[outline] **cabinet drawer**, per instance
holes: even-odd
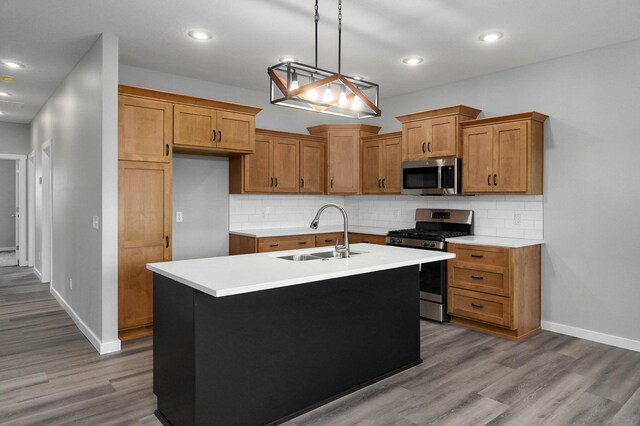
[[[315,236],[316,247],[330,246],[334,246],[338,240],[341,245],[343,242],[343,233],[328,233],[324,234],[319,234]]]
[[[473,265],[467,264],[460,262],[453,262],[451,268],[449,285],[456,287],[504,296],[511,296],[508,273],[487,271],[473,268]]]
[[[508,298],[454,288],[449,288],[448,297],[448,311],[450,315],[463,317],[497,325],[512,329],[514,324],[512,316],[512,299]]]
[[[453,248],[448,251],[456,253],[456,258],[454,262],[464,262],[483,265],[502,267],[508,267],[509,263],[508,249],[497,247],[491,247],[464,245],[466,246],[457,245],[453,245]]]
[[[258,241],[258,252],[264,252],[299,249],[315,247],[315,235],[306,235],[302,236],[273,237],[265,238],[260,238]]]
[[[384,236],[369,234],[353,233],[349,232],[349,238],[350,244],[362,243],[366,243],[382,245],[386,245],[386,237]]]

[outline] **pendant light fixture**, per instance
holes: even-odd
[[[376,117],[382,115],[379,106],[379,85],[374,83],[341,74],[342,0],[338,0],[338,72],[333,72],[318,68],[318,24],[319,20],[318,5],[318,0],[315,0],[315,66],[306,65],[295,61],[282,62],[274,66],[268,68],[267,72],[270,78],[270,100],[272,104],[358,119]]]

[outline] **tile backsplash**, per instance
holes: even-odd
[[[348,213],[350,225],[371,226],[394,229],[414,227],[415,223],[415,209],[420,208],[437,208],[468,209],[474,211],[474,234],[479,235],[535,239],[543,239],[543,196],[516,196],[506,195],[443,197],[393,196],[333,196],[277,195],[230,195],[230,229],[238,230],[242,229],[300,227],[307,227],[321,205],[332,202],[344,206]],[[333,225],[342,224],[342,218],[336,210],[332,209],[323,213],[322,224]],[[516,225],[516,215],[519,215],[520,223]]]

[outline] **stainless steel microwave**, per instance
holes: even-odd
[[[461,194],[461,158],[444,158],[422,161],[411,161],[402,163],[402,185],[401,193],[409,195],[450,195]]]

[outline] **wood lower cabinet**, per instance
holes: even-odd
[[[463,131],[463,166],[462,175],[463,193],[472,194],[492,193],[511,194],[543,194],[543,126],[547,116],[535,112],[527,113],[465,122],[461,124]]]
[[[118,159],[123,160],[146,161],[167,163],[171,161],[171,149],[173,134],[173,105],[165,102],[120,95],[119,100],[119,115],[118,120],[119,136]]]
[[[246,193],[296,193],[319,194],[324,193],[325,145],[324,139],[305,135],[259,129],[256,133],[255,153],[230,159],[229,172],[229,188],[231,194]]]
[[[345,124],[343,125],[323,125],[307,128],[310,134],[326,138],[327,142],[327,194],[360,194],[360,139],[367,136],[376,135],[381,127],[358,124]]]
[[[475,119],[481,111],[477,109],[462,105],[450,107],[420,112],[396,117],[403,124],[402,137],[402,161],[416,161],[434,158],[462,156],[461,137],[458,124],[465,121]]]
[[[233,234],[229,234],[229,255],[235,255],[257,253],[275,251],[300,249],[312,247],[323,247],[334,246],[337,240],[339,244],[343,244],[343,233],[328,233],[286,236],[263,237],[259,238],[249,236]],[[348,232],[350,244],[363,243],[386,245],[386,236]]]
[[[120,339],[124,340],[151,334],[153,321],[152,290],[152,273],[145,268],[147,263],[167,261],[172,258],[171,239],[172,210],[171,203],[171,165],[148,162],[119,161],[119,242],[118,305],[119,317],[118,326]]]
[[[510,339],[522,339],[540,330],[541,245],[518,248],[509,248],[448,243],[448,251],[456,254],[456,258],[448,262],[448,312],[452,318],[450,323]]]
[[[399,194],[401,189],[401,144],[402,136],[401,132],[366,137],[362,139],[362,194]]]

